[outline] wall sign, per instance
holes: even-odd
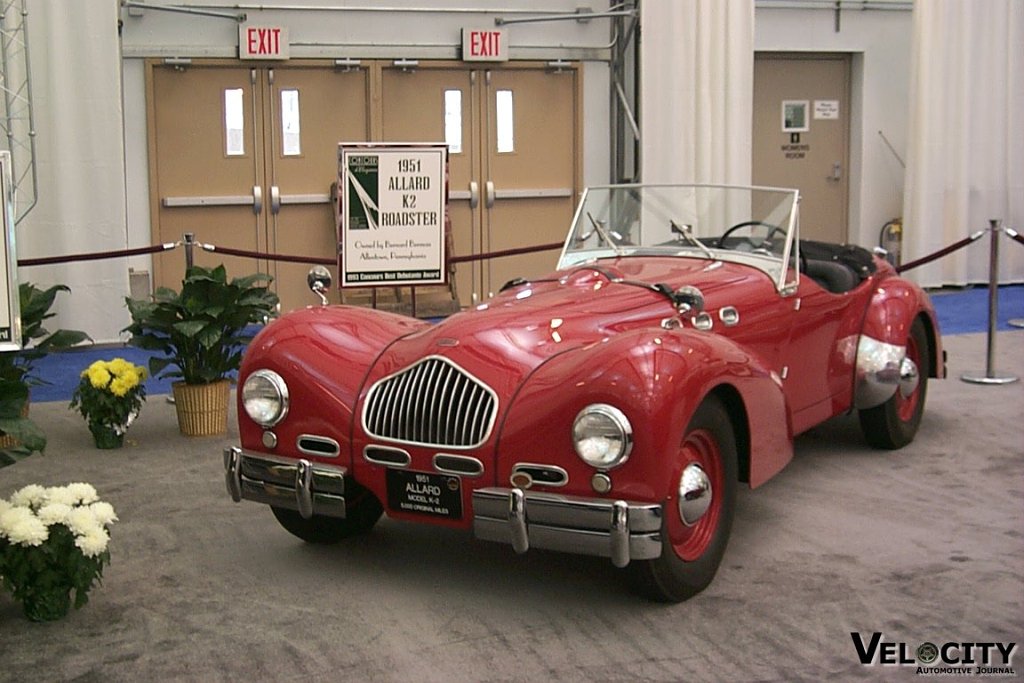
[[[339,263],[342,287],[433,285],[447,283],[446,233],[447,191],[446,185],[447,147],[443,144],[343,144],[339,145]]]
[[[480,29],[462,28],[462,57],[464,61],[509,61],[507,35],[503,29]]]
[[[782,132],[805,132],[809,130],[809,101],[805,100],[784,100],[781,104]]]
[[[11,157],[9,151],[0,151],[0,213],[2,213],[2,224],[3,236],[0,240],[0,352],[21,349],[21,323],[16,264],[15,231],[11,174]]]
[[[239,59],[246,60],[287,60],[289,56],[288,28],[281,26],[265,26],[249,24],[240,24],[239,29],[239,39],[238,43]]]
[[[815,100],[813,110],[814,119],[829,120],[839,119],[840,111],[840,105],[839,100]]]

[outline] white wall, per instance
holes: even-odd
[[[887,221],[902,214],[904,191],[904,169],[878,132],[884,133],[899,155],[906,161],[912,25],[912,13],[904,10],[843,11],[839,31],[835,31],[835,13],[830,9],[779,9],[758,7],[755,17],[755,50],[762,51],[800,52],[840,52],[853,54],[851,118],[850,218],[850,241],[869,247],[877,245],[879,231]]]

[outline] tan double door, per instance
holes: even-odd
[[[202,243],[239,250],[335,258],[337,240],[331,193],[337,173],[337,141],[365,139],[369,132],[367,69],[342,70],[320,63],[253,68],[235,63],[207,63],[177,67],[156,62],[149,64],[151,199],[154,239],[161,243],[174,242],[191,232]],[[224,263],[231,277],[260,272],[272,274],[284,311],[312,302],[304,281],[309,264],[257,260],[195,250],[195,263],[208,266]],[[181,249],[154,257],[154,284],[179,288],[186,262]]]
[[[515,64],[492,68],[469,68],[463,64],[441,64],[412,69],[387,66],[381,73],[381,139],[385,141],[443,140],[449,144],[450,207],[454,254],[480,254],[550,243],[564,239],[579,190],[579,76],[574,65],[554,71],[543,65]],[[536,277],[553,269],[557,259],[553,251],[461,263],[456,269],[456,287],[462,306],[486,300],[510,279]]]
[[[365,141],[448,142],[453,255],[477,254],[555,242],[564,238],[580,188],[581,82],[576,64],[550,69],[545,64],[513,63],[482,69],[458,62],[421,62],[413,67],[370,61],[351,71],[316,62],[252,68],[242,64],[213,62],[174,67],[155,61],[149,65],[150,149],[154,240],[172,242],[192,231],[200,241],[238,249],[334,259],[337,237],[329,191],[337,173],[337,143]],[[513,277],[536,277],[554,268],[557,251],[462,263],[456,267],[456,287],[462,306],[485,300]],[[269,262],[196,252],[197,264],[226,263],[230,273],[269,272],[275,276],[284,311],[310,302],[305,286],[306,265]],[[185,265],[180,250],[154,258],[155,284],[178,287]],[[297,100],[300,116],[289,119],[284,111]],[[228,102],[241,98],[243,117]]]
[[[799,189],[801,194],[800,211],[800,237],[838,243],[846,241],[848,232],[850,96],[850,58],[846,55],[806,55],[759,53],[755,58],[754,85],[753,179],[755,184]]]

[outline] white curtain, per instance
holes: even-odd
[[[118,24],[119,7],[117,2],[68,2],[64,0],[31,0],[26,4],[37,146],[38,202],[16,228],[19,259],[121,249],[126,247],[125,177]],[[66,284],[72,293],[59,295],[55,308],[57,318],[47,322],[48,329],[68,328],[84,330],[97,341],[115,341],[129,320],[123,300],[129,288],[127,266],[124,258],[19,268],[18,279],[42,285]]]
[[[1024,234],[1024,3],[1019,0],[918,0],[914,6],[913,59],[911,82],[908,161],[904,216],[904,263],[930,253],[989,226],[989,219],[1001,219],[1003,224]],[[982,241],[907,274],[925,286],[984,282],[988,280],[989,244],[987,235]],[[1000,244],[1000,282],[1024,281],[1024,248],[1002,236]]]
[[[641,24],[642,30],[640,62],[641,178],[646,183],[697,182],[710,183],[749,184],[751,176],[754,10],[754,0],[645,0],[641,5]]]

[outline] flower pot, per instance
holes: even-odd
[[[113,449],[122,447],[125,433],[124,431],[118,431],[111,427],[103,424],[89,423],[89,429],[93,436],[95,446],[99,449]]]
[[[172,384],[172,388],[180,432],[187,436],[205,436],[227,433],[228,407],[230,395],[230,382],[226,378],[210,384],[192,385],[180,381]]]
[[[56,621],[67,616],[71,604],[70,587],[65,586],[46,589],[34,590],[25,595],[22,604],[23,614],[28,620],[36,622]]]
[[[21,441],[17,438],[4,432],[0,431],[0,450],[4,450],[18,447],[22,445]],[[27,418],[29,414],[29,403],[27,400],[20,411],[20,417]]]

